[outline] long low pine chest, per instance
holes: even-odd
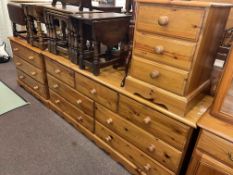
[[[116,160],[129,170],[133,174],[163,175],[170,174],[180,174],[185,168],[188,160],[187,151],[192,146],[191,141],[195,139],[196,125],[197,120],[205,113],[212,101],[212,97],[208,96],[204,97],[185,117],[172,114],[141,98],[130,93],[120,86],[121,81],[124,76],[124,72],[111,68],[106,68],[102,70],[100,76],[95,76],[87,70],[81,70],[74,64],[64,57],[52,54],[47,51],[43,51],[31,46],[21,39],[13,37],[10,39],[17,71],[18,83],[28,91],[43,102],[47,106],[59,114],[76,128],[107,152]]]

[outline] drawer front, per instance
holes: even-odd
[[[126,158],[130,161],[137,166],[137,172],[141,172],[139,174],[155,175],[168,175],[175,174],[170,171],[162,166],[157,162],[153,160],[148,156],[140,150],[119,136],[108,129],[98,122],[97,121],[95,127],[96,125],[95,132],[98,137],[99,137],[114,149],[118,151],[120,153]]]
[[[139,56],[150,60],[155,61],[169,65],[186,70],[190,70],[192,61],[194,54],[196,46],[196,43],[170,38],[162,36],[155,36],[148,34],[139,32],[135,32],[134,43],[134,54]]]
[[[17,69],[19,69],[27,74],[34,79],[38,81],[42,84],[45,84],[45,75],[44,71],[43,71],[40,69],[33,66],[19,57],[15,56],[14,57],[14,62],[16,66]]]
[[[46,58],[45,60],[46,64],[46,68],[47,72],[60,80],[64,82],[68,85],[72,87],[74,87],[74,71],[54,61],[49,59],[50,58]]]
[[[125,87],[125,89],[131,93],[140,97],[159,106],[164,109],[174,113],[183,117],[186,111],[187,105],[185,100],[179,96],[164,90],[156,87],[147,83],[145,83],[130,76],[127,76]]]
[[[21,45],[11,41],[11,45],[14,56],[17,56],[25,60],[31,64],[39,68],[44,69],[44,63],[42,58],[39,53],[36,53],[36,52],[25,47]]]
[[[119,104],[119,114],[128,120],[152,134],[157,137],[161,139],[175,147],[181,150],[183,150],[186,144],[186,140],[187,142],[191,128],[157,111],[138,102],[123,95],[120,95]]]
[[[205,14],[205,10],[204,9],[196,8],[191,8],[174,6],[170,6],[168,5],[164,6],[156,4],[155,5],[151,4],[149,4],[139,3],[138,8],[137,20],[136,25],[137,30],[147,31],[148,32],[155,33],[187,39],[197,41],[202,25]]]
[[[114,111],[116,111],[118,98],[118,94],[114,91],[92,80],[80,74],[76,73],[75,77],[76,81],[76,89],[79,91],[92,99],[97,102]]]
[[[19,80],[24,83],[28,86],[35,92],[46,99],[48,99],[48,88],[42,84],[33,79],[29,76],[23,72],[18,69],[17,70],[18,80]]]
[[[207,152],[212,156],[231,166],[232,168],[233,164],[233,143],[219,137],[211,133],[204,131],[202,131],[198,144],[198,148]]]
[[[135,125],[128,121],[122,118],[109,110],[98,104],[96,104],[96,120],[103,124],[104,125],[108,128],[115,132],[119,135],[139,148],[147,154],[171,170],[176,172],[178,170],[181,159],[182,153],[171,146],[167,144],[161,140],[151,135]]]
[[[82,125],[86,128],[93,132],[94,126],[94,122],[93,118],[87,115],[82,112],[77,108],[60,96],[51,90],[51,89],[49,90],[50,94],[50,101],[64,112],[71,116],[76,122]]]
[[[49,88],[64,98],[69,102],[73,104],[74,106],[79,108],[80,109],[85,113],[90,116],[93,116],[94,103],[92,100],[78,92],[74,89],[50,75],[48,73],[47,78],[48,76],[48,82]]]
[[[179,95],[184,95],[185,86],[187,81],[188,76],[188,72],[181,70],[168,66],[149,61],[150,60],[144,60],[138,57],[134,56],[131,64],[130,75],[136,78],[151,84],[166,90],[170,91]]]

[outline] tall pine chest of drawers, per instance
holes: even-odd
[[[210,82],[210,75],[214,61],[215,55],[224,31],[231,5],[218,4],[203,2],[187,1],[137,0],[136,21],[132,61],[126,81],[126,89],[131,92],[160,106],[170,112],[183,116],[191,109],[202,96],[204,92],[208,89]]]

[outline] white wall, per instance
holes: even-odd
[[[0,0],[0,39],[6,42],[7,44],[7,49],[10,53],[10,49],[9,40],[7,38],[8,36],[12,36],[11,23],[8,15],[7,4],[8,0]]]

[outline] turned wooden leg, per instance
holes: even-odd
[[[96,41],[94,41],[94,53],[93,68],[93,74],[97,76],[100,74],[100,70],[99,59],[99,51],[100,43]]]
[[[39,44],[39,48],[41,49],[45,49],[44,48],[43,33],[41,25],[41,21],[38,19],[36,20],[37,24],[37,34],[39,41],[38,40]]]
[[[79,65],[80,69],[85,69],[84,60],[84,44],[83,31],[83,27],[81,23],[80,22],[79,27],[80,36],[79,39],[80,43],[79,44],[79,52],[80,50],[79,59]]]

